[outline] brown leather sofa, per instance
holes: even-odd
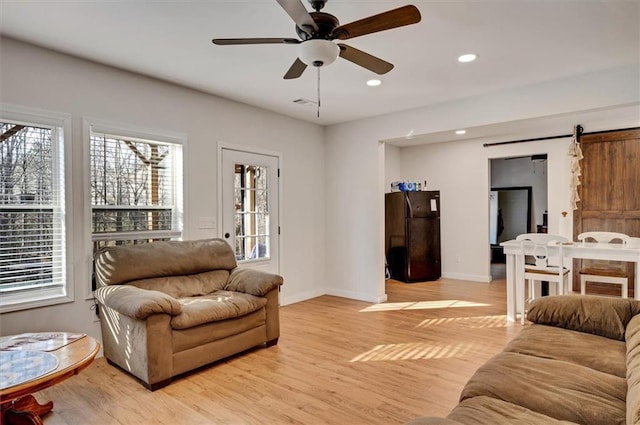
[[[487,424],[532,425],[588,424],[605,425],[640,424],[640,313],[640,301],[606,297],[569,295],[565,296],[538,298],[530,307],[527,317],[533,324],[523,328],[518,336],[500,353],[479,368],[462,390],[460,402],[446,418],[417,418],[406,425],[482,425]]]
[[[277,343],[279,335],[278,292],[283,280],[281,276],[245,268],[238,268],[232,249],[222,238],[193,241],[172,241],[104,248],[94,257],[96,285],[95,298],[99,301],[104,354],[108,361],[136,376],[152,391],[170,383],[172,378],[180,374],[259,345],[271,346]]]

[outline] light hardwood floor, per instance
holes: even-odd
[[[79,375],[36,395],[39,401],[54,400],[54,411],[45,417],[45,425],[112,424],[398,424],[421,415],[446,415],[455,405],[462,387],[479,366],[503,348],[521,329],[520,325],[506,324],[505,280],[487,284],[442,279],[438,282],[409,284],[387,281],[388,303],[379,305],[329,296],[324,296],[281,308],[281,336],[278,346],[253,350],[180,378],[167,387],[152,393],[127,374],[107,364],[104,358],[98,359]]]

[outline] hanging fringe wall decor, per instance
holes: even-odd
[[[583,157],[579,139],[583,131],[582,125],[575,125],[572,140],[569,147],[568,154],[570,158],[571,181],[570,179],[571,196],[570,200],[573,210],[577,210],[577,204],[580,200],[578,192],[578,187],[580,183],[581,170],[580,161]]]

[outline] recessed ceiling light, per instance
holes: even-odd
[[[464,54],[458,57],[458,61],[462,63],[466,63],[471,62],[477,59],[478,56],[475,54]]]
[[[466,134],[466,130],[462,129],[458,130],[457,131],[456,129],[455,134],[459,135],[463,135]]]
[[[382,81],[379,79],[371,79],[366,82],[366,83],[368,86],[373,87],[378,86],[382,84]]]

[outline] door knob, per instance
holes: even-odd
[[[230,234],[229,233],[225,233],[224,236],[227,240],[230,236]]]

